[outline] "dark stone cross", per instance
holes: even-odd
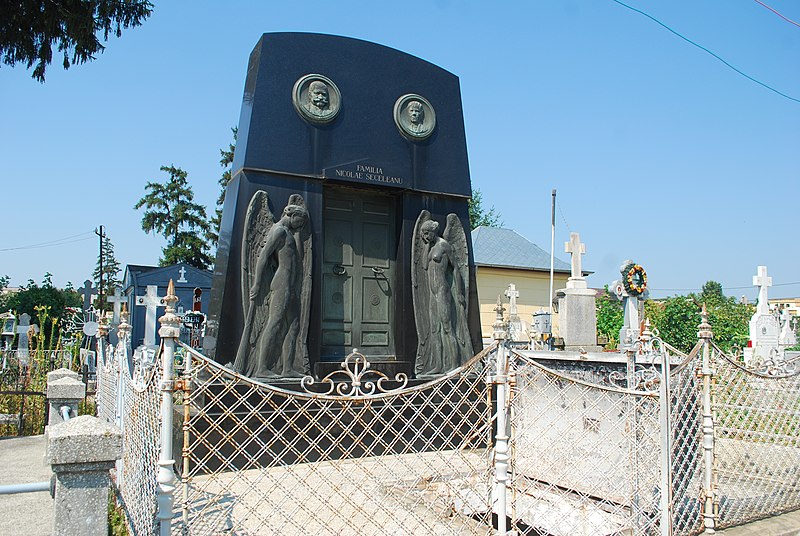
[[[83,311],[88,312],[91,308],[91,299],[93,294],[97,293],[98,289],[94,287],[91,281],[87,279],[84,283],[84,286],[78,289],[78,293],[83,296]]]

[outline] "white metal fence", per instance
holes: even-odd
[[[500,342],[441,379],[423,382],[381,377],[357,351],[349,356],[337,380],[266,385],[241,376],[164,335],[161,353],[130,355],[124,335],[114,352],[103,351],[98,373],[98,413],[123,427],[125,454],[117,469],[116,484],[133,534],[152,534],[160,528],[162,534],[491,534],[509,532],[517,534],[660,534],[693,535],[800,508],[800,378],[790,365],[772,363],[751,371],[712,344],[709,326],[702,324],[698,344],[687,356],[673,350],[646,331],[618,369],[588,367],[581,373],[552,369],[522,352],[508,351],[500,328],[495,335]],[[172,376],[173,350],[177,347],[182,369],[176,381]]]

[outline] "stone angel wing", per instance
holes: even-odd
[[[310,365],[307,344],[307,339],[310,317],[310,302],[312,287],[312,237],[310,221],[308,218],[305,224],[296,232],[295,237],[297,248],[302,256],[302,273],[298,274],[300,281],[300,325],[297,348],[294,358],[294,370],[300,370],[310,373]],[[306,203],[301,195],[292,193],[288,201],[288,205],[296,205],[306,207]]]
[[[426,276],[428,247],[421,237],[422,225],[431,219],[430,211],[422,210],[416,222],[413,233],[411,263],[412,295],[416,328],[417,330],[418,344],[415,362],[415,370],[418,375],[429,368],[430,352],[431,353],[429,308],[430,292],[428,286],[428,280]]]
[[[239,372],[248,375],[252,374],[255,364],[253,360],[249,358],[260,329],[267,323],[266,311],[259,311],[256,305],[262,300],[254,301],[250,299],[251,286],[255,281],[256,276],[264,278],[266,274],[256,274],[256,266],[260,255],[265,245],[267,236],[275,222],[274,217],[269,207],[267,191],[260,190],[254,195],[250,202],[246,213],[241,246],[241,292],[245,326],[241,341],[234,364],[234,369]],[[260,293],[268,292],[269,284],[262,285]],[[267,273],[266,279],[271,279]]]
[[[462,360],[472,356],[474,352],[472,346],[468,323],[469,283],[469,254],[467,237],[460,220],[456,214],[450,213],[447,217],[447,222],[442,236],[451,246],[455,258],[454,275],[451,287],[451,291],[455,301],[457,320],[457,338]]]

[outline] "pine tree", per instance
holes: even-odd
[[[477,188],[472,191],[472,196],[468,201],[469,216],[471,228],[474,229],[480,226],[495,227],[501,227],[500,215],[493,206],[487,211],[483,208],[482,201],[482,193]]]
[[[162,256],[158,262],[162,266],[184,262],[201,269],[206,269],[211,265],[212,261],[208,253],[208,243],[204,238],[208,236],[210,226],[203,206],[195,203],[192,188],[188,185],[187,172],[174,166],[161,166],[161,170],[170,174],[166,183],[148,182],[145,187],[147,194],[136,203],[134,209],[146,208],[142,220],[142,229],[146,232],[160,233],[167,241],[167,246],[162,249]]]
[[[238,127],[232,127],[233,138],[233,143],[226,149],[220,149],[220,164],[224,170],[220,179],[218,180],[221,190],[216,203],[215,213],[210,222],[210,229],[208,235],[208,240],[215,245],[218,241],[222,214],[222,208],[224,203],[226,188],[232,177],[232,166],[238,134]]]
[[[53,59],[53,49],[63,53],[62,65],[66,70],[71,64],[82,63],[95,59],[95,55],[105,49],[98,39],[100,33],[107,42],[110,33],[120,38],[123,29],[139,26],[152,12],[152,3],[145,0],[74,0],[67,2],[32,0],[21,0],[17,2],[3,2],[0,23],[0,56],[5,64],[12,66],[20,62],[28,68],[35,66],[31,77],[44,83],[46,69]]]
[[[94,284],[98,289],[100,286],[101,264],[102,260],[102,273],[103,295],[107,297],[114,294],[116,289],[121,286],[121,281],[119,277],[120,268],[120,264],[116,259],[114,253],[114,246],[107,234],[103,235],[101,249],[96,266],[92,276]],[[106,303],[106,310],[111,310],[107,301]]]

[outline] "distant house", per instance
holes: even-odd
[[[130,316],[129,322],[132,326],[131,339],[132,348],[136,348],[143,343],[145,331],[146,307],[142,305],[137,305],[137,297],[146,295],[148,286],[153,285],[157,287],[157,296],[165,297],[170,278],[174,282],[176,295],[180,300],[175,304],[178,314],[192,310],[195,289],[200,288],[201,311],[207,314],[210,295],[212,272],[207,270],[201,270],[185,263],[163,267],[135,265],[126,265],[123,281],[123,293],[126,298],[127,305]],[[156,318],[162,316],[165,310],[164,305],[159,305],[156,310]],[[156,345],[160,339],[156,335]]]
[[[769,298],[768,301],[770,309],[781,311],[785,309],[794,317],[800,316],[800,298],[795,297],[793,298]]]
[[[550,305],[549,288],[550,266],[550,254],[511,229],[480,226],[472,231],[472,238],[482,330],[485,337],[492,333],[492,325],[496,318],[495,308],[498,295],[502,295],[507,308],[508,300],[504,294],[509,284],[513,283],[520,295],[517,301],[519,315],[524,322],[531,323],[533,313],[541,309],[547,310]],[[553,291],[564,288],[571,272],[570,264],[555,257]]]

